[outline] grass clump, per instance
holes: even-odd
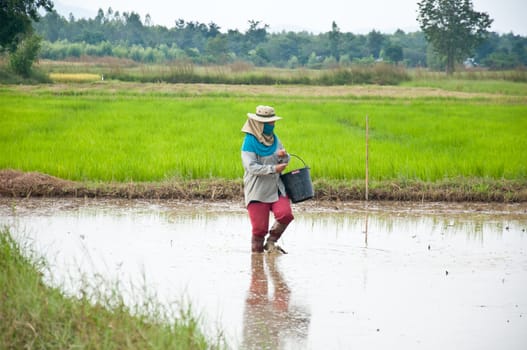
[[[23,76],[15,72],[9,63],[9,58],[7,54],[0,53],[0,84],[29,84],[50,83],[51,81],[48,75],[44,70],[39,67],[33,67],[26,72],[28,73]]]
[[[240,84],[249,85],[315,85],[326,86],[362,84],[397,85],[411,78],[405,67],[385,63],[357,64],[335,68],[321,69],[294,69],[263,67],[255,67],[249,64],[240,62],[223,66],[197,66],[187,61],[176,61],[162,65],[152,64],[129,64],[125,62],[118,64],[101,60],[96,64],[87,61],[85,65],[75,62],[43,61],[39,67],[47,71],[52,75],[54,81],[65,81],[61,76],[65,74],[94,74],[99,76],[104,75],[106,79],[128,82],[153,83],[163,82],[170,83]]]
[[[8,228],[4,227],[0,229],[0,349],[71,349],[75,348],[88,349],[207,349],[212,347],[199,328],[196,318],[191,315],[190,309],[180,311],[176,321],[170,321],[172,315],[152,299],[138,306],[130,307],[125,304],[120,292],[114,288],[109,295],[102,295],[100,285],[83,288],[79,297],[67,297],[60,289],[47,286],[44,282],[42,273],[47,267],[46,262],[28,254],[28,247],[22,247],[12,236]]]

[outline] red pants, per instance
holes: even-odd
[[[289,198],[284,196],[279,196],[278,201],[272,203],[252,202],[247,206],[252,227],[252,235],[263,237],[269,232],[269,213],[273,212],[275,220],[284,225],[288,225],[294,218],[290,204]]]

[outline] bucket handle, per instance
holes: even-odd
[[[289,155],[295,157],[301,161],[302,161],[302,162],[304,165],[304,167],[308,167],[307,166],[303,159],[296,155],[291,153],[289,153]]]

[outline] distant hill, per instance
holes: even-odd
[[[63,4],[61,1],[53,1],[56,12],[61,15],[68,19],[71,12],[76,19],[83,18],[92,18],[96,16],[96,11],[89,10],[85,8],[72,5]]]

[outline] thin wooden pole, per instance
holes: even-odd
[[[365,168],[366,166],[365,175],[365,200],[368,201],[368,195],[369,187],[368,183],[369,175],[369,152],[368,148],[369,130],[368,115],[366,115],[366,161]]]
[[[368,206],[368,202],[366,202],[366,207],[365,224],[365,231],[364,229],[365,237],[365,246],[367,249],[368,245],[368,223],[369,215]]]
[[[369,177],[369,119],[367,114],[366,117],[366,127],[365,125],[366,133],[365,141],[366,145],[366,149],[365,180],[365,207],[366,211],[365,222],[365,247],[368,248],[368,225],[369,213],[368,209],[369,183],[368,185]]]

